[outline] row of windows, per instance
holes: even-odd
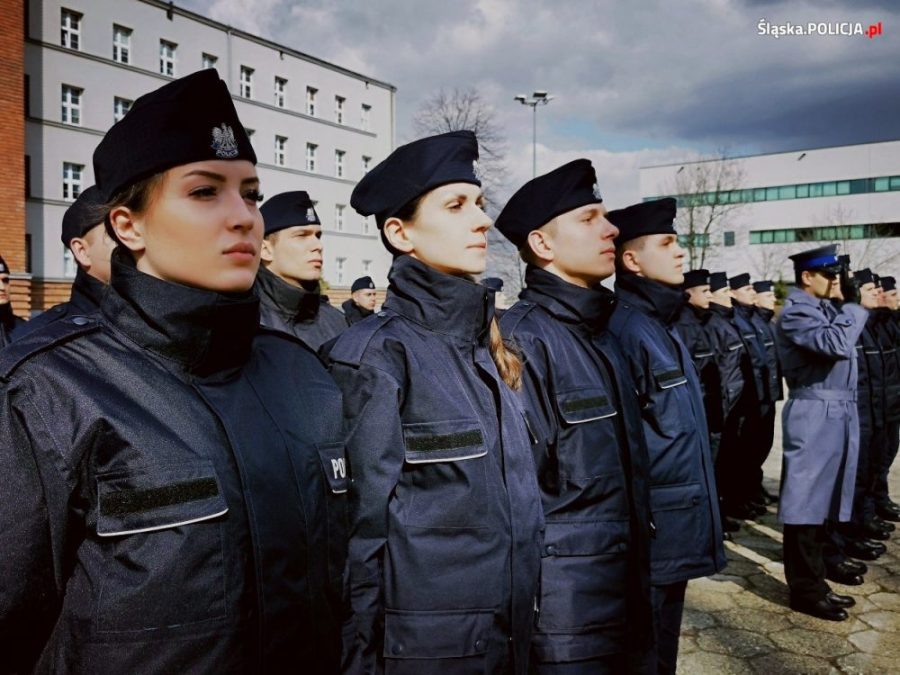
[[[759,230],[750,232],[750,244],[762,244],[827,241],[882,238],[896,237],[900,236],[900,223],[892,223],[860,224],[820,227],[790,228],[771,230]]]
[[[719,191],[686,195],[673,195],[677,200],[679,206],[695,206],[731,204],[824,197],[894,191],[900,191],[900,176],[882,176],[848,180],[832,181]],[[658,199],[658,197],[647,197],[644,201]]]
[[[707,233],[695,233],[694,235],[684,234],[678,236],[678,243],[683,248],[691,247],[696,248],[702,248],[710,246],[710,235]],[[729,247],[735,245],[735,231],[723,231],[723,245]]]
[[[75,86],[65,84],[61,85],[61,122],[80,127],[82,123],[82,106],[84,90]],[[123,97],[113,96],[113,121],[118,123],[131,108],[133,101]]]
[[[61,11],[61,45],[69,49],[80,50],[83,14],[64,8]],[[114,61],[124,64],[132,64],[131,52],[132,29],[113,23],[112,46],[112,57]],[[178,44],[160,38],[159,45],[159,73],[171,77],[177,77],[177,62]],[[239,90],[241,96],[248,99],[255,99],[255,69],[241,64],[240,69]],[[276,107],[288,108],[288,79],[275,75],[273,89],[273,102]],[[315,87],[307,86],[305,94],[305,114],[315,117],[319,116],[318,91]],[[337,95],[334,98],[333,120],[340,125],[349,124],[345,97]],[[360,107],[359,127],[370,131],[372,106],[363,102]],[[208,53],[203,53],[201,59],[201,67],[205,69],[217,67],[218,57]]]

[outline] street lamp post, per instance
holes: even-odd
[[[535,90],[530,98],[524,95],[517,95],[513,99],[524,105],[532,107],[533,111],[533,177],[536,177],[536,110],[539,105],[545,105],[555,98],[546,91],[540,90]]]

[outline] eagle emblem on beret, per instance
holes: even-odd
[[[479,181],[483,181],[483,173],[481,168],[479,165],[478,160],[473,160],[472,164],[472,168],[475,178]]]
[[[217,157],[225,159],[235,158],[238,154],[238,148],[232,128],[224,123],[217,127],[213,127],[212,132],[213,140],[211,146]]]
[[[316,214],[313,207],[309,207],[307,210],[306,214],[306,218],[308,222],[313,222],[317,220]]]
[[[593,194],[596,199],[601,200],[602,200],[601,192],[600,191],[598,183],[594,183],[592,187]]]

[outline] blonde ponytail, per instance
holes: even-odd
[[[489,347],[490,352],[498,370],[499,375],[510,388],[517,391],[521,388],[522,370],[522,362],[517,352],[505,343],[496,317],[491,319]]]

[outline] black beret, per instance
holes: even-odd
[[[891,276],[881,276],[882,287],[885,292],[890,291],[896,290],[896,281],[895,277]]]
[[[0,255],[0,274],[9,274],[10,270],[7,264],[4,259]]]
[[[619,234],[615,241],[617,247],[639,237],[655,234],[677,234],[674,228],[674,221],[676,213],[676,199],[669,197],[643,202],[621,209],[612,211],[607,214],[607,219],[619,229]]]
[[[259,208],[264,220],[266,236],[283,229],[296,226],[317,225],[321,224],[312,202],[307,192],[303,191],[292,191],[278,194],[269,199]]]
[[[875,276],[870,268],[865,268],[854,272],[853,275],[860,285],[862,285],[875,282]]]
[[[75,201],[66,211],[63,218],[61,240],[65,247],[69,247],[70,243],[73,238],[84,236],[89,230],[104,222],[106,214],[99,190],[96,186],[91,186],[80,193],[79,197]]]
[[[481,284],[490,290],[497,292],[501,291],[503,289],[504,283],[503,279],[498,277],[486,277],[481,280]]]
[[[753,289],[758,293],[772,292],[774,286],[774,282],[770,280],[761,280],[753,283]]]
[[[684,274],[684,281],[682,285],[683,290],[699,286],[710,284],[710,272],[706,269],[698,269],[689,271]]]
[[[510,199],[497,218],[495,225],[500,232],[519,249],[524,248],[529,233],[540,228],[557,216],[583,206],[602,202],[594,169],[589,159],[577,159],[541,176],[534,178],[521,187]]]
[[[723,272],[714,272],[710,274],[710,289],[712,293],[728,286],[728,282],[727,273]]]
[[[94,152],[93,159],[95,179],[103,200],[107,202],[119,191],[138,181],[176,166],[204,160],[239,159],[256,163],[256,157],[248,136],[238,117],[228,89],[214,69],[206,69],[176,80],[138,98],[125,116],[109,130]]]
[[[878,274],[873,272],[872,275],[872,279],[876,287],[881,287],[881,278]]]
[[[465,130],[450,132],[417,140],[397,148],[385,159],[368,172],[356,186],[351,194],[351,206],[362,216],[375,215],[378,226],[416,198],[439,186],[451,183],[470,183],[480,186],[481,182],[477,172],[478,146],[475,133]]]
[[[369,289],[376,289],[373,280],[368,276],[364,276],[359,278],[354,281],[351,287],[351,292],[355,292],[360,290]]]
[[[751,285],[751,278],[749,273],[741,273],[730,278],[729,283],[730,287],[734,290],[742,288],[746,286]]]
[[[836,244],[832,244],[812,249],[789,256],[793,262],[795,271],[815,270],[822,269],[832,272],[836,274],[840,272],[843,265],[849,265],[849,255],[844,263],[838,256]]]

